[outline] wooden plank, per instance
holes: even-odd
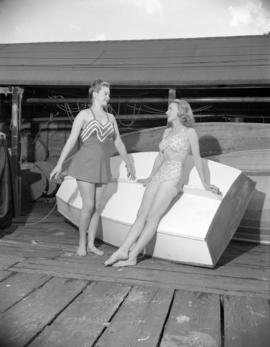
[[[270,97],[194,97],[196,98],[189,97],[185,97],[186,101],[193,104],[196,103],[206,104],[221,103],[270,103]],[[135,103],[139,104],[144,103],[158,103],[158,104],[170,102],[176,98],[176,88],[170,88],[168,92],[168,99],[164,97],[112,97],[110,100],[110,104],[118,104]],[[26,99],[25,102],[27,104],[68,104],[72,103],[77,104],[82,104],[89,105],[89,99],[81,97],[63,98],[32,97]],[[58,117],[54,117],[54,119]]]
[[[2,49],[0,57],[1,61],[0,67],[2,84],[9,85],[16,83],[23,85],[60,85],[89,86],[89,75],[92,81],[102,76],[118,87],[142,86],[146,87],[183,86],[193,86],[223,85],[227,86],[236,85],[256,86],[261,85],[269,86],[269,79],[268,72],[269,66],[268,45],[268,35],[256,35],[258,36],[210,38],[200,38],[161,40],[141,40],[92,42],[70,43],[71,42],[51,43],[11,44]]]
[[[34,240],[45,243],[54,244],[56,248],[58,245],[71,244],[75,245],[78,242],[79,236],[77,228],[67,223],[66,224],[62,218],[59,223],[42,223],[34,225],[19,225],[13,233],[5,235],[3,239],[4,241],[8,240],[21,241],[30,241]]]
[[[270,244],[270,237],[269,230],[264,228],[260,228],[260,230],[249,225],[243,225],[241,222],[241,224],[234,236],[234,240],[257,243],[259,242],[263,244]],[[246,224],[246,220],[245,223]]]
[[[237,242],[231,242],[229,246],[225,251],[223,255],[218,264],[219,266],[223,266],[230,263],[250,266],[255,265],[265,267],[270,267],[269,259],[270,251],[270,245],[262,245],[251,243],[241,242],[235,241]]]
[[[240,274],[227,272],[216,274],[215,270],[207,269],[209,271],[199,268],[195,271],[193,267],[175,264],[171,268],[169,264],[163,267],[159,266],[149,266],[148,268],[144,265],[121,269],[112,267],[104,267],[103,263],[104,259],[89,254],[85,259],[79,259],[72,254],[68,255],[52,260],[48,259],[27,259],[13,266],[10,270],[20,272],[18,271],[36,272],[50,274],[54,276],[71,277],[82,279],[100,280],[134,284],[153,285],[158,287],[169,288],[186,289],[193,288],[194,290],[215,293],[226,294],[227,292],[237,295],[242,295],[251,294],[269,297],[269,279],[265,278],[262,272],[260,273],[261,277],[257,278],[253,277],[249,278],[251,271],[247,271],[241,270]],[[151,260],[153,264],[157,260]]]
[[[191,273],[206,274],[216,276],[234,277],[266,280],[270,280],[270,267],[269,256],[270,248],[267,246],[256,246],[253,244],[247,244],[243,248],[241,243],[233,243],[224,254],[216,268],[212,269],[202,268],[198,268],[185,265],[152,258],[146,259],[138,264],[137,267],[140,267],[165,271],[181,271]]]
[[[231,242],[221,258],[215,269],[200,268],[151,258],[145,259],[135,267],[121,271],[114,269],[105,269],[103,265],[104,260],[111,254],[114,248],[103,243],[100,248],[105,252],[105,256],[101,258],[90,255],[84,258],[79,258],[73,255],[77,245],[78,231],[66,222],[55,226],[45,226],[41,229],[37,229],[35,234],[35,228],[30,230],[18,228],[14,233],[20,236],[23,241],[16,241],[12,240],[13,233],[9,235],[9,240],[5,237],[0,240],[0,254],[4,253],[3,263],[6,256],[12,261],[16,259],[22,263],[12,267],[11,271],[30,272],[39,272],[64,277],[110,281],[119,281],[123,283],[140,284],[145,283],[149,285],[187,289],[193,284],[194,289],[208,292],[225,293],[228,289],[231,294],[242,295],[249,294],[269,296],[270,260],[270,246],[239,242]],[[49,262],[40,259],[41,257],[55,259]],[[32,259],[23,262],[23,257]],[[28,238],[24,240],[24,236],[28,232]],[[33,239],[38,244],[32,244]],[[23,256],[18,260],[17,255]],[[59,247],[58,251],[54,247]]]
[[[28,230],[23,230],[25,229],[20,228],[21,233],[17,233],[13,235],[7,235],[4,240],[9,240],[29,242],[35,241],[40,243],[49,244],[54,244],[55,248],[64,245],[70,245],[70,244],[75,246],[78,242],[79,236],[78,232],[74,230],[74,234],[72,238],[70,234],[68,238],[65,238],[65,232],[61,226],[59,228],[55,227],[49,231],[45,231],[47,226],[47,230],[51,227],[44,225],[42,229],[37,227],[32,229],[28,228]]]
[[[21,261],[25,258],[33,257],[46,258],[54,258],[58,256],[65,251],[65,247],[59,248],[55,248],[56,246],[49,247],[44,245],[38,241],[32,238],[31,243],[21,242],[9,242],[11,243],[6,242],[4,243],[0,241],[0,262],[2,259],[3,263],[0,266],[5,266],[4,264],[9,267],[17,262]]]
[[[270,238],[270,198],[269,194],[270,190],[270,160],[268,159],[270,156],[270,149],[258,148],[259,149],[235,151],[211,157],[210,159],[239,169],[252,179],[256,184],[256,188],[247,206],[242,219],[239,224],[241,229],[241,227],[245,226],[244,230],[242,229],[242,238],[243,234],[246,230],[245,238],[260,241],[262,234],[262,238],[266,239],[265,234]]]
[[[58,247],[65,253],[76,251],[78,233],[73,226],[70,230],[68,222],[63,224],[55,227],[51,226],[45,226],[41,229],[36,229],[26,230],[26,228],[17,230],[12,234],[0,240],[1,253],[9,252],[17,255],[22,253],[30,256],[33,251],[33,257],[38,256],[34,251],[40,250],[40,252]],[[224,253],[215,269],[205,269],[204,271],[208,273],[220,275],[242,276],[246,274],[250,278],[262,278],[269,279],[269,265],[270,245],[258,245],[251,243],[235,242],[231,242]],[[137,265],[136,268],[148,266],[157,269],[165,270],[178,271],[179,266],[184,269],[191,272],[202,271],[202,269],[195,270],[195,267],[186,266],[170,262],[158,260],[153,258],[145,260]],[[101,247],[105,252],[105,257],[109,256],[113,250],[113,248],[102,243]],[[12,245],[14,245],[14,249],[11,249]]]
[[[113,319],[111,323],[97,342],[98,347],[107,346],[111,346],[113,340],[113,346],[121,347],[134,346],[145,346],[153,347],[158,345],[159,338],[161,334],[164,322],[172,299],[173,291],[156,288],[134,287],[125,301]]]
[[[1,251],[0,258],[0,270],[6,270],[10,267],[18,262],[23,260],[23,258],[22,256],[17,254],[11,255],[10,253],[6,254],[2,254],[2,252]]]
[[[268,347],[270,340],[270,316],[269,303],[266,299],[251,296],[241,297],[225,296],[224,301],[224,317],[225,347],[252,347],[256,346],[261,347]]]
[[[198,346],[217,347],[221,345],[221,332],[220,328],[221,324],[220,313],[220,305],[219,296],[193,292],[177,291],[173,303],[169,317],[164,329],[164,333],[160,345],[161,347],[174,346],[180,347],[189,346]]]
[[[269,148],[269,132],[270,124],[254,123],[242,123],[220,122],[199,122],[195,124],[195,128],[198,133],[200,145],[200,151],[202,156],[210,156],[228,152],[262,148]],[[159,127],[145,129],[122,135],[122,139],[126,146],[128,152],[147,151],[154,151],[158,150],[158,145],[161,139],[166,126],[161,126]]]
[[[0,283],[0,313],[6,310],[34,290],[42,286],[45,282],[49,280],[49,276],[36,274],[20,273],[13,273],[12,275]]]
[[[40,347],[51,346],[58,347],[91,346],[109,323],[109,321],[122,302],[125,298],[131,287],[118,284],[101,283],[94,283],[85,289],[83,293],[61,314],[57,318],[54,322],[43,331],[30,345],[32,347]]]
[[[0,247],[3,242],[5,247],[7,241],[24,242],[23,248],[27,249],[27,244],[33,240],[37,243],[47,247],[51,246],[71,250],[76,249],[78,240],[78,232],[76,228],[68,223],[64,223],[62,218],[62,223],[49,225],[44,225],[42,227],[18,227],[14,233],[6,236],[0,240]],[[227,248],[218,263],[214,272],[219,271],[222,267],[222,271],[229,266],[237,267],[238,265],[245,267],[251,266],[252,270],[251,274],[255,272],[254,266],[263,269],[269,265],[270,245],[260,245],[252,243],[248,243],[232,241]],[[113,250],[112,247],[102,244],[102,248],[108,257]],[[165,263],[155,259],[155,263]],[[164,262],[167,264],[173,264],[169,262]]]
[[[51,236],[53,236],[57,231],[56,235],[60,235],[59,232],[65,232],[65,228],[68,229],[71,227],[62,221],[60,222],[62,223],[41,223],[33,226],[29,225],[26,222],[26,225],[21,225],[11,234],[9,234],[5,235],[5,239],[19,239],[23,237],[34,237],[32,236],[47,238],[49,242]],[[73,226],[71,231],[66,231],[70,238],[73,234],[73,239],[78,238],[78,233],[76,228],[74,227]]]
[[[1,281],[7,278],[12,275],[12,272],[6,271],[4,271],[0,270],[0,281]]]
[[[86,285],[84,281],[72,280],[68,280],[60,278],[54,278],[46,283],[43,287],[36,291],[4,313],[0,317],[1,346],[10,347],[20,347],[24,346],[28,343],[48,324],[53,320],[55,316],[69,304],[83,289]]]
[[[139,275],[142,272],[153,272],[150,278],[154,278],[154,274],[159,273],[159,277],[166,273],[171,274],[175,277],[176,274],[181,273],[200,275],[207,275],[212,277],[249,279],[269,281],[270,279],[269,254],[263,252],[256,255],[251,256],[251,261],[254,260],[253,264],[247,264],[241,261],[237,262],[239,258],[231,259],[226,259],[222,265],[214,269],[195,267],[178,263],[152,258],[139,258],[139,262],[135,267],[131,267],[122,271],[119,271],[115,268],[110,270],[103,267],[103,262],[108,256],[108,248],[103,246],[102,249],[106,253],[104,257],[100,258],[88,253],[87,258],[77,258],[74,253],[65,252],[55,260],[55,265],[59,265],[63,263],[70,264],[69,266],[74,266],[74,270],[77,265],[82,266],[82,270],[84,270],[84,266],[89,266],[89,270],[91,271],[92,267],[98,269],[100,272],[105,271],[109,274],[118,273],[121,275],[123,273],[132,273],[137,271]],[[28,259],[33,262],[34,262],[34,259]],[[35,262],[39,262],[37,258]],[[89,264],[89,258],[91,264]]]

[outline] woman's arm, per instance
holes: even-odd
[[[162,152],[160,151],[157,156],[153,165],[153,167],[149,177],[151,178],[157,171],[163,162],[164,160],[164,156]],[[170,128],[166,128],[163,134],[162,139],[166,138],[169,134],[171,131],[171,129]]]
[[[204,172],[202,160],[200,155],[199,142],[198,137],[196,131],[192,128],[190,128],[188,132],[189,136],[189,140],[191,145],[191,149],[194,160],[195,165],[200,177],[202,184],[206,190],[209,190],[217,194],[221,194],[219,188],[206,182],[205,174]]]
[[[114,143],[116,148],[118,152],[125,162],[126,164],[128,174],[128,178],[129,177],[134,180],[136,178],[135,169],[133,163],[130,159],[127,152],[126,148],[121,138],[117,123],[114,116],[111,114],[109,114],[110,119],[114,126],[115,134],[115,139]]]
[[[144,179],[141,179],[140,182],[145,186],[146,186],[150,183],[152,178],[159,168],[163,162],[164,161],[164,157],[162,153],[163,152],[159,152],[156,158],[154,163],[150,174],[148,178]]]
[[[153,176],[157,171],[163,162],[164,160],[164,156],[162,152],[159,152],[156,158],[154,163],[149,177],[152,178]]]
[[[84,122],[84,118],[83,111],[81,111],[75,118],[73,123],[71,132],[62,150],[59,158],[57,163],[55,167],[50,174],[50,178],[51,180],[54,176],[56,180],[57,179],[62,170],[62,166],[65,160],[70,152],[74,146],[77,140]]]
[[[143,185],[145,186],[149,184],[152,178],[158,170],[162,164],[164,160],[164,156],[162,152],[160,151],[157,156],[154,163],[150,174],[148,178],[142,180]],[[171,131],[171,129],[170,128],[166,128],[163,134],[162,139],[166,138]]]

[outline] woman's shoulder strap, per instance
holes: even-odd
[[[92,113],[93,118],[96,119],[95,114],[91,107],[89,108],[91,115]]]

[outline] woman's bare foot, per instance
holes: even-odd
[[[135,266],[137,263],[137,259],[135,258],[131,259],[130,259],[119,261],[113,264],[114,267],[120,267],[131,266]]]
[[[99,256],[103,256],[104,254],[105,253],[101,250],[100,250],[93,245],[91,244],[90,246],[88,243],[87,251],[95,254]]]
[[[76,255],[81,256],[86,256],[86,254],[87,254],[85,245],[83,245],[79,244],[79,246],[76,252]]]
[[[107,266],[111,265],[120,260],[124,260],[128,259],[128,252],[126,252],[122,250],[119,249],[113,253],[110,257],[110,258],[105,261],[104,265]]]

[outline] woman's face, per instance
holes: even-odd
[[[97,92],[94,92],[93,95],[95,99],[100,105],[106,107],[110,99],[110,89],[108,87],[104,86]]]
[[[170,103],[167,111],[166,112],[168,122],[172,122],[179,119],[178,114],[178,107],[176,103]]]

